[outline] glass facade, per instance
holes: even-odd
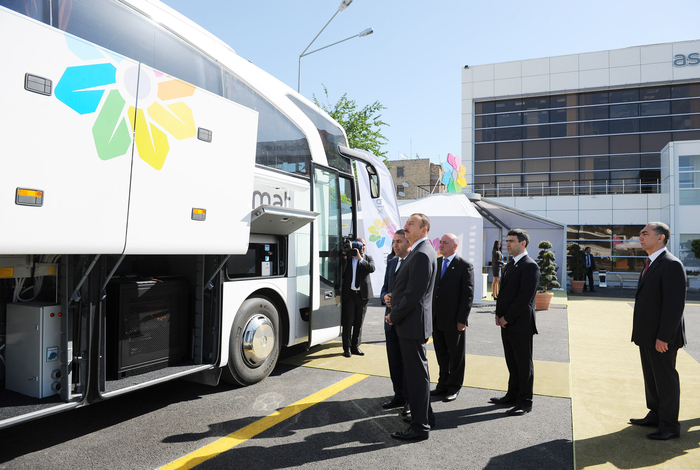
[[[591,252],[595,259],[597,268],[615,272],[641,272],[644,266],[647,254],[641,247],[638,239],[639,233],[646,225],[568,225],[567,230],[567,247],[577,243],[583,251],[586,247],[591,247]]]
[[[679,205],[700,205],[700,156],[681,156],[679,159]]]
[[[474,190],[488,197],[509,196],[534,196],[588,194],[657,193],[660,189],[660,151],[668,142],[700,139],[700,83],[568,94],[475,103],[474,160]],[[688,193],[688,197],[700,197],[700,185],[695,193]],[[700,163],[693,167],[700,171]]]

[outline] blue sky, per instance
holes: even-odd
[[[644,0],[532,1],[494,0],[481,2],[449,0],[354,0],[350,6],[336,16],[308,51],[313,50],[357,34],[369,27],[374,28],[374,35],[350,40],[303,58],[301,62],[301,93],[308,98],[323,98],[323,84],[328,88],[331,104],[345,92],[361,106],[378,101],[388,108],[381,115],[389,125],[381,130],[389,141],[385,147],[391,160],[402,154],[430,158],[433,162],[445,161],[448,153],[461,155],[461,71],[464,65],[476,65],[595,51],[700,38],[700,4],[697,0],[660,2]],[[342,0],[164,0],[167,4],[223,40],[239,54],[296,90],[300,54],[337,10]]]

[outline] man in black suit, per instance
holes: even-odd
[[[506,395],[500,398],[492,398],[491,402],[500,405],[516,405],[505,413],[510,416],[520,416],[531,411],[532,407],[534,376],[534,369],[532,357],[533,347],[533,335],[537,333],[535,321],[535,298],[540,276],[539,266],[528,254],[526,249],[529,243],[529,235],[524,229],[509,230],[506,245],[507,251],[513,258],[506,266],[500,282],[499,294],[496,306],[496,325],[501,326],[501,337],[504,349],[505,358],[509,373],[508,389]]]
[[[401,352],[395,326],[390,324],[385,321],[384,326],[388,361],[394,394],[392,399],[382,404],[382,408],[389,409],[404,406],[404,415],[408,412],[406,404],[407,402],[407,392],[404,388],[403,377],[403,363],[401,357]],[[388,261],[383,285],[380,296],[385,305],[391,302],[395,272],[400,268],[400,265],[408,254],[409,245],[403,229],[400,229],[395,232],[393,239],[393,251],[396,256]],[[385,312],[385,316],[390,313],[391,309],[388,305]]]
[[[591,292],[595,292],[593,278],[593,274],[597,269],[594,256],[591,253],[590,247],[586,247],[584,253],[584,257],[586,268],[586,274],[588,282],[588,287],[584,286],[584,292],[589,288]]]
[[[369,298],[372,291],[369,274],[375,271],[375,265],[371,255],[365,254],[366,244],[364,239],[358,237],[357,242],[361,243],[361,248],[352,248],[347,252],[344,273],[342,291],[343,300],[341,316],[341,321],[343,328],[342,337],[344,356],[350,358],[352,354],[363,356],[364,354],[359,348],[363,323]]]
[[[667,251],[666,247],[670,234],[670,229],[666,224],[659,222],[649,222],[640,233],[639,243],[649,256],[639,281],[635,299],[633,322],[632,341],[639,346],[645,386],[646,401],[649,411],[644,419],[630,419],[631,423],[636,425],[658,427],[657,431],[647,435],[650,439],[663,440],[679,437],[680,431],[679,415],[680,395],[680,384],[676,366],[677,350],[686,344],[685,328],[683,315],[686,295],[686,280],[685,269],[680,260]]]
[[[448,402],[456,399],[463,385],[465,371],[466,335],[467,320],[472,306],[474,294],[474,270],[471,264],[456,254],[459,239],[454,234],[448,233],[441,238],[439,251],[442,256],[438,261],[437,267],[438,271],[433,291],[432,310],[433,331],[432,335],[439,367],[439,379],[435,390],[431,391],[431,396],[445,395],[443,401]]]
[[[405,382],[408,388],[408,396],[412,417],[410,426],[406,431],[392,433],[393,438],[408,440],[428,440],[430,428],[434,426],[434,417],[430,403],[430,382],[426,352],[426,342],[432,331],[431,304],[437,268],[436,254],[428,239],[430,219],[425,214],[413,214],[408,219],[404,227],[406,237],[411,245],[411,251],[396,274],[394,280],[394,290],[388,305],[392,310],[386,317],[386,322],[395,326],[399,341],[404,369]]]

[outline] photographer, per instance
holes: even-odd
[[[344,356],[350,358],[352,354],[363,356],[364,354],[359,348],[361,337],[361,332],[368,301],[372,292],[369,274],[375,271],[375,265],[372,257],[366,254],[366,243],[364,239],[360,238],[352,242],[350,249],[346,252],[345,265],[343,272],[342,299],[342,315],[341,322],[343,327],[342,336]]]

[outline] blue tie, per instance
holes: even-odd
[[[443,277],[449,264],[449,260],[446,258],[444,258],[443,261],[441,276],[441,278]]]

